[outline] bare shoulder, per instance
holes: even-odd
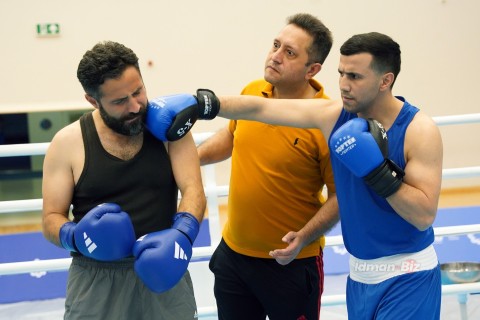
[[[321,130],[323,134],[326,138],[329,137],[338,119],[343,108],[343,104],[341,100],[322,100],[321,108],[321,112],[318,112],[315,114],[310,115],[315,122],[317,127]]]
[[[432,118],[420,110],[415,116],[407,130],[406,135],[405,147],[410,151],[415,150],[427,152],[433,157],[437,157],[443,155],[443,146],[440,131],[438,127]]]
[[[82,137],[81,134],[81,130],[79,121],[78,120],[64,127],[57,132],[54,136],[51,142],[51,145],[62,147],[67,147],[72,148],[76,144],[78,144]]]
[[[43,170],[44,168],[44,181],[46,181],[53,177],[66,177],[72,181],[70,177],[73,177],[73,182],[77,182],[83,170],[85,155],[83,139],[79,121],[77,121],[63,128],[56,133],[50,144],[45,156]]]
[[[71,158],[71,155],[77,155],[80,157],[84,152],[84,148],[81,130],[79,121],[78,120],[59,130],[55,135],[50,143],[49,147],[47,151],[47,158],[49,154],[50,157],[59,158],[67,159]]]
[[[413,135],[414,138],[419,138],[423,137],[427,138],[431,138],[435,136],[440,136],[439,130],[435,122],[430,116],[420,110],[415,116],[408,128],[407,133],[409,135]]]

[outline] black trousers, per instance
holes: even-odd
[[[211,258],[209,266],[215,277],[214,291],[218,310],[219,320],[263,320],[268,316],[270,320],[314,320],[319,319],[321,296],[323,289],[323,262],[321,248],[318,256],[301,259],[296,259],[287,265],[283,266],[279,264],[273,259],[255,258],[236,253],[222,240]]]

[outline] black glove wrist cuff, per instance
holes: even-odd
[[[390,159],[386,159],[380,166],[373,170],[373,171],[363,178],[366,184],[372,188],[376,193],[382,197],[386,198],[395,193],[400,187],[402,183],[405,174],[403,170]]]
[[[206,89],[197,89],[196,95],[198,102],[198,115],[199,119],[203,119],[210,120],[215,118],[219,112],[220,108],[220,102],[214,92],[210,90]]]

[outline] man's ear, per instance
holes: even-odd
[[[306,75],[307,79],[311,79],[312,78],[321,70],[322,66],[322,64],[318,63],[313,63],[307,68],[309,68]]]
[[[395,77],[393,73],[390,72],[385,74],[382,77],[382,82],[380,86],[380,90],[390,89],[391,88],[394,81]]]
[[[94,108],[98,109],[98,104],[97,100],[90,95],[89,94],[85,94],[85,98]]]

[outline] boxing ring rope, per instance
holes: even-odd
[[[221,237],[218,204],[217,198],[228,196],[228,186],[216,186],[214,165],[203,166],[204,171],[205,191],[207,202],[211,240],[212,245],[208,247],[197,247],[193,248],[192,262],[210,258]],[[0,276],[38,272],[55,272],[68,270],[71,263],[71,257],[62,259],[57,259],[4,263],[0,265]],[[6,157],[44,155],[50,143],[31,143],[29,144],[22,144],[0,145],[0,157]],[[0,214],[35,211],[42,211],[42,199],[29,199],[25,200],[0,201]],[[461,124],[480,123],[480,113],[460,115],[432,117],[438,126]],[[434,229],[436,236],[444,236],[461,235],[473,233],[480,233],[480,224],[440,227]],[[443,169],[442,175],[444,179],[456,179],[476,177],[480,176],[480,166]],[[442,295],[463,294],[474,292],[480,292],[480,282],[474,283],[442,285]],[[346,301],[345,294],[322,296],[322,306],[344,305]],[[343,245],[342,236],[327,236],[326,241],[326,246],[336,246]],[[216,315],[216,306],[199,308],[199,316],[205,316]],[[213,133],[199,133],[193,135],[197,144],[209,137]]]
[[[42,199],[28,199],[26,200],[18,200],[0,201],[0,214],[5,213],[40,211],[42,210]],[[480,166],[476,166],[472,167],[443,169],[443,173],[442,175],[443,179],[455,179],[476,177],[480,176]],[[223,197],[228,195],[229,188],[227,185],[221,186],[212,186],[206,185],[205,190],[207,197],[212,194],[213,194],[219,197]],[[8,149],[8,145],[0,146],[0,154],[6,151],[2,149]],[[211,174],[207,174],[206,179],[215,176]],[[210,167],[209,171],[213,165],[208,166],[204,166],[204,168]],[[216,211],[213,209],[209,206],[209,210]]]

